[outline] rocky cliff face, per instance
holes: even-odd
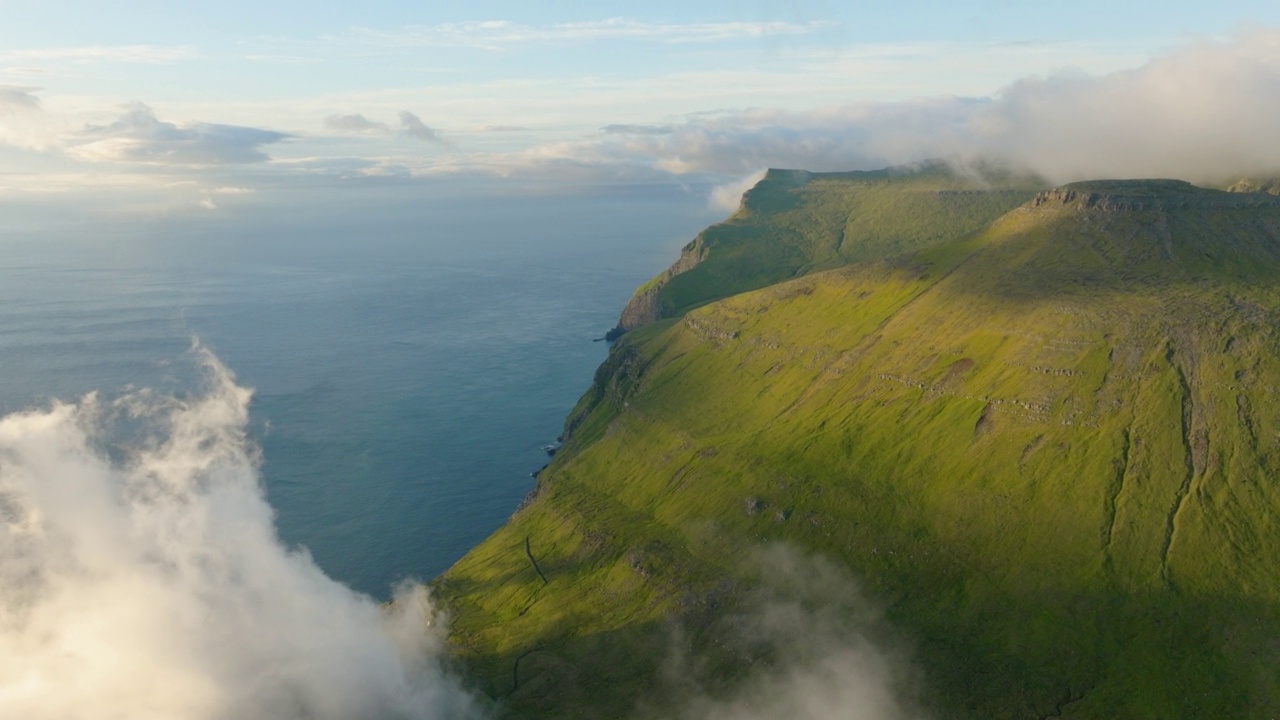
[[[661,291],[672,278],[696,267],[706,256],[705,249],[700,237],[684,247],[678,260],[657,277],[636,292],[624,307],[617,325],[606,337],[611,340],[626,332],[656,321],[665,317],[659,295]]]

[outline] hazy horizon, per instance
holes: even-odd
[[[723,186],[707,200],[731,210],[734,191],[766,167],[830,170],[869,169],[939,157],[1007,161],[1058,182],[1094,177],[1165,176],[1204,181],[1280,170],[1267,119],[1280,108],[1280,8],[1257,1],[1218,7],[1077,3],[1065,14],[986,2],[940,8],[918,2],[842,9],[823,3],[748,6],[737,3],[561,6],[547,11],[499,1],[457,12],[391,3],[374,9],[314,11],[305,5],[238,3],[153,14],[143,2],[102,10],[91,3],[8,3],[0,43],[0,205],[6,230],[21,217],[186,217],[198,222],[339,191],[408,200],[414,192],[565,192],[617,183]]]

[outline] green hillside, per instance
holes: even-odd
[[[1076,184],[1038,195],[978,232],[958,233],[903,255],[871,250],[863,260],[731,297],[629,333],[616,345],[569,421],[565,446],[541,477],[536,498],[440,579],[437,589],[454,611],[453,642],[479,684],[512,717],[621,717],[644,714],[669,688],[673,636],[702,683],[725,688],[777,659],[736,645],[726,619],[747,604],[759,577],[751,549],[782,542],[845,566],[877,606],[918,674],[917,691],[930,716],[942,718],[1087,718],[1272,717],[1280,708],[1280,203],[1272,194],[1209,191],[1171,180]]]
[[[917,166],[844,173],[813,173],[791,170],[769,170],[759,184],[744,194],[740,208],[727,221],[709,227],[683,249],[680,259],[669,269],[638,290],[623,311],[613,335],[683,313],[699,305],[817,271],[893,256],[978,230],[1046,187],[1043,181],[989,168],[976,168],[963,174],[942,163],[928,163]]]

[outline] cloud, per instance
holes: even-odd
[[[37,48],[0,51],[0,57],[12,62],[49,61],[69,61],[79,63],[102,62],[111,62],[131,64],[170,64],[182,60],[191,59],[197,56],[196,48],[189,46],[133,45],[116,45],[112,46],[95,45],[91,46]]]
[[[700,633],[699,641],[712,655],[691,658],[683,648],[672,653],[662,676],[667,687],[655,693],[654,704],[663,709],[653,714],[673,720],[914,720],[921,717],[913,692],[915,675],[904,652],[893,647],[892,633],[842,568],[831,561],[807,556],[788,546],[770,546],[750,555],[756,566],[755,588],[744,604],[723,610]],[[710,692],[701,685],[700,668],[722,665],[726,655],[732,667],[746,669],[729,692]],[[678,645],[687,649],[691,644],[687,639]]]
[[[42,109],[40,100],[36,93],[39,89],[25,86],[0,85],[0,145],[39,151],[46,149],[54,140],[57,132],[50,127],[49,119]]]
[[[655,126],[624,124],[607,126],[603,137],[542,145],[507,157],[516,166],[568,162],[590,165],[645,164],[676,175],[704,173],[736,178],[772,166],[828,171],[875,168],[933,158],[983,158],[1010,163],[1057,181],[1099,177],[1175,177],[1198,181],[1280,171],[1280,143],[1275,142],[1274,118],[1280,117],[1280,30],[1259,30],[1226,42],[1200,41],[1161,55],[1134,69],[1098,75],[1070,72],[1021,79],[986,97],[945,96],[898,102],[863,103],[795,112],[758,109],[692,116],[684,124]]]
[[[500,50],[516,45],[533,43],[554,44],[627,40],[636,40],[671,44],[692,43],[709,43],[811,34],[831,27],[832,23],[750,22],[658,23],[621,18],[603,20],[535,25],[499,20],[408,26],[391,31],[357,28],[344,35],[323,38],[330,44],[366,46],[383,49],[453,46],[489,50]]]
[[[346,115],[329,115],[324,122],[326,128],[346,133],[373,135],[384,135],[392,133],[392,128],[385,123],[374,121],[360,114],[350,114]],[[410,111],[401,111],[398,115],[399,125],[398,134],[405,137],[432,143],[446,144],[437,131],[423,123],[420,117]]]
[[[390,128],[385,123],[373,121],[360,114],[338,115],[334,114],[327,117],[324,122],[325,128],[352,133],[377,133],[381,134],[390,132]]]
[[[250,395],[212,355],[201,354],[207,386],[203,395],[173,398],[142,390],[109,403],[93,397],[0,418],[0,605],[0,716],[41,720],[85,716],[174,719],[335,720],[350,718],[471,718],[477,715],[473,701],[440,666],[445,641],[440,619],[422,585],[403,585],[388,607],[326,578],[305,551],[285,549],[276,535],[258,471],[258,451],[245,439]]]
[[[34,94],[38,88],[16,86],[0,85],[0,115],[16,112],[40,111],[40,102],[38,97]]]
[[[641,135],[666,135],[675,132],[675,127],[670,125],[621,124],[610,124],[601,128],[601,131],[606,134]]]
[[[249,127],[200,122],[177,124],[159,120],[150,108],[140,103],[134,103],[113,123],[106,125],[91,125],[62,139],[65,151],[71,158],[92,162],[123,162],[168,165],[218,165],[262,162],[270,159],[260,147],[287,139],[289,135],[273,131]]]
[[[418,116],[408,111],[400,111],[399,116],[401,127],[401,134],[424,141],[438,143],[444,142],[438,135],[436,131],[424,124]]]
[[[710,207],[728,212],[736,211],[740,206],[743,194],[764,178],[765,172],[761,170],[730,182],[718,185],[711,190],[709,201]]]

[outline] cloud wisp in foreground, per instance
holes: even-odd
[[[921,720],[924,716],[914,699],[916,677],[905,654],[896,644],[883,621],[842,567],[826,559],[809,556],[788,545],[769,545],[750,554],[754,578],[748,601],[716,618],[702,633],[714,639],[715,653],[729,653],[739,665],[746,659],[751,669],[728,690],[711,691],[700,683],[708,659],[677,650],[671,655],[663,674],[669,694],[658,693],[651,707],[641,707],[640,717],[664,720]],[[685,641],[672,644],[682,649],[689,644]],[[712,686],[723,686],[712,677]]]
[[[0,418],[0,648],[0,716],[40,720],[86,716],[179,720],[317,720],[355,718],[473,718],[476,705],[441,666],[443,633],[424,587],[405,584],[386,608],[326,577],[304,551],[286,549],[278,540],[256,468],[256,452],[245,436],[250,395],[211,354],[202,353],[208,387],[203,395],[183,399],[140,390],[109,404],[93,397]],[[111,438],[133,437],[123,446]]]

